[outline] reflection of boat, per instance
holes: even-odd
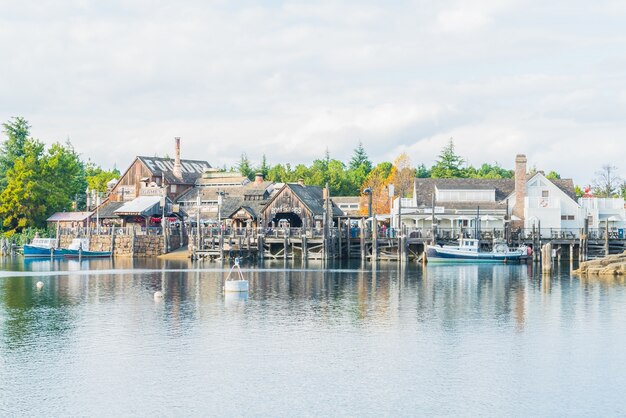
[[[224,283],[224,288],[225,292],[248,292],[249,287],[249,283],[244,278],[239,265],[239,258],[236,258],[234,266],[231,269]],[[234,270],[237,270],[238,278],[230,278]]]
[[[23,247],[23,253],[24,257],[40,257],[38,258],[47,257],[62,257],[66,250],[58,248],[56,248],[56,239],[52,238],[34,238],[31,244],[25,244]]]
[[[495,243],[492,251],[481,251],[479,245],[479,241],[475,239],[462,239],[458,245],[435,246],[431,245],[427,246],[427,262],[492,262],[490,263],[518,262],[527,256],[527,251],[525,247],[521,247],[515,250],[511,250],[505,243],[501,242]]]
[[[111,251],[89,251],[89,240],[84,238],[74,238],[68,249],[64,250],[63,256],[67,258],[86,258],[107,257],[111,257]]]

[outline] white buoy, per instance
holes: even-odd
[[[247,280],[227,280],[224,284],[224,288],[225,292],[248,292],[249,288],[249,284]]]
[[[244,278],[239,265],[239,258],[237,257],[234,265],[231,269],[224,283],[224,292],[248,292],[249,288],[249,283]],[[238,274],[239,279],[230,279],[231,274],[236,269]]]
[[[154,294],[154,298],[155,300],[159,300],[163,299],[164,295],[162,291],[156,291]]]
[[[37,289],[42,289],[44,287],[44,283],[42,281],[38,281],[36,284]]]

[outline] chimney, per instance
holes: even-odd
[[[173,173],[176,178],[180,180],[182,180],[181,162],[180,155],[180,137],[175,137],[175,160],[174,164]]]
[[[261,185],[263,183],[264,177],[263,179],[263,174],[259,172],[255,173],[255,184],[257,185]]]
[[[304,179],[303,178],[299,178],[298,181],[298,183],[299,185],[304,187],[305,186],[304,181]]]
[[[512,214],[522,220],[522,222],[518,221],[517,226],[522,227],[525,216],[525,212],[524,208],[525,204],[526,188],[526,168],[527,160],[526,156],[522,154],[517,154],[515,161],[515,202],[513,207]]]

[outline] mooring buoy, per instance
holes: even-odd
[[[164,295],[162,291],[156,291],[154,294],[154,298],[155,300],[159,300],[163,299]]]
[[[42,281],[38,281],[36,284],[37,289],[42,289],[44,287],[44,283]]]

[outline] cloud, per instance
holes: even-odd
[[[347,161],[360,139],[374,161],[392,160],[405,150],[415,163],[431,164],[451,136],[471,164],[496,161],[511,168],[516,153],[526,152],[530,163],[585,184],[603,163],[625,161],[626,150],[618,145],[626,133],[623,47],[626,38],[620,2],[598,2],[591,11],[583,1],[549,3],[530,0],[424,2],[411,0],[385,3],[344,1],[247,3],[191,1],[175,2],[124,1],[100,2],[85,0],[62,2],[43,1],[34,6],[27,3],[7,2],[0,17],[0,50],[4,58],[0,71],[0,120],[21,114],[31,122],[34,135],[48,142],[70,137],[81,154],[103,165],[125,168],[136,154],[171,154],[174,135],[183,137],[183,154],[209,160],[213,165],[233,165],[244,151],[257,162],[264,153],[271,162],[309,162],[329,149],[333,157]]]

